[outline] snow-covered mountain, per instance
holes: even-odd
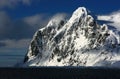
[[[43,28],[38,30],[33,37],[33,38],[29,47],[29,49],[27,55],[25,56],[24,63],[25,66],[100,66],[115,67],[119,67],[120,65],[120,36],[119,38],[120,32],[116,29],[110,29],[106,24],[100,25],[97,22],[84,7],[79,7],[78,9],[74,11],[70,19],[68,20],[62,19],[64,18],[58,18],[60,19],[55,18],[50,20],[46,27]]]

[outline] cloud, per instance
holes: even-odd
[[[29,16],[25,18],[15,21],[9,17],[6,13],[1,11],[0,14],[0,40],[8,39],[12,39],[16,40],[25,39],[32,38],[33,35],[36,31],[37,30],[42,26],[46,24],[47,24],[49,18],[46,17],[45,19],[42,18],[46,16],[44,15],[42,15],[38,14],[40,15]]]
[[[65,13],[58,13],[53,16],[51,18],[48,24],[48,27],[50,24],[50,27],[52,22],[52,25],[54,21],[54,25],[57,26],[62,20],[66,20],[66,22],[69,16],[69,14]]]
[[[1,47],[3,52],[4,51],[8,49],[18,48],[17,49],[21,48],[19,49],[23,48],[27,48],[29,43],[30,43],[30,41],[32,38],[35,32],[40,28],[46,25],[47,25],[47,24],[49,20],[54,18],[56,20],[61,19],[66,17],[68,15],[65,13],[58,13],[54,15],[49,16],[46,14],[36,14],[32,16],[28,16],[16,21],[12,19],[8,16],[6,12],[2,11],[0,11],[0,49]]]
[[[48,21],[54,18],[54,19],[58,21],[58,20],[66,17],[68,15],[65,13],[58,13],[54,15],[38,14],[36,14],[32,16],[28,16],[16,21],[12,19],[8,16],[6,12],[2,11],[0,11],[0,53],[4,53],[6,54],[10,53],[10,54],[14,53],[18,54],[16,53],[21,54],[26,54],[29,46],[30,44],[30,42],[35,32],[40,28],[45,26],[46,24],[47,26]]]
[[[25,48],[29,46],[31,39],[27,39],[15,40],[11,40],[7,39],[5,40],[1,40],[0,42],[0,46],[6,48]]]
[[[120,19],[119,21],[120,17],[120,9],[119,11],[113,12],[107,15],[99,15],[98,18],[100,20],[110,21],[113,22],[120,23]]]
[[[23,0],[21,1],[25,4],[31,4],[32,0]]]
[[[69,14],[65,13],[57,13],[53,16],[52,17],[51,19],[56,19],[54,20],[58,19],[62,19],[60,20],[65,19],[67,19],[69,16]]]
[[[23,21],[29,25],[34,27],[37,26],[42,26],[42,27],[46,25],[48,22],[50,18],[50,16],[49,18],[47,14],[35,14],[37,15],[29,16],[24,18]]]
[[[7,39],[5,40],[1,40],[0,43],[0,53],[11,53],[9,54],[14,53],[22,53],[20,54],[24,53],[23,54],[27,53],[27,52],[31,39],[27,39],[15,40],[11,40]]]
[[[58,13],[52,16],[53,15],[49,16],[45,14],[34,14],[36,15],[26,17],[22,19],[16,21],[10,18],[6,13],[6,12],[1,11],[0,14],[0,40],[4,40],[8,39],[15,40],[27,39],[31,39],[35,32],[40,28],[47,25],[47,24],[50,19],[50,18],[54,18],[57,22],[58,17],[60,19],[67,16],[67,14],[63,13]]]
[[[0,47],[2,47],[6,46],[6,44],[1,42],[0,43]]]
[[[30,5],[32,2],[32,0],[0,0],[0,6],[1,8],[6,7],[13,7],[21,3],[25,5]]]
[[[107,15],[98,15],[97,19],[99,20],[106,21],[111,22],[106,24],[113,26],[119,30],[120,32],[120,9],[119,11],[113,12]]]
[[[64,13],[57,13],[53,15],[41,14],[37,14],[32,16],[26,17],[22,20],[30,26],[35,27],[36,26],[37,27],[41,26],[42,27],[46,26],[50,20],[59,21],[63,19],[67,19],[69,15],[70,14]]]
[[[10,16],[6,16],[8,15],[4,12],[2,10],[0,13],[0,39],[1,39],[5,37],[7,37],[5,36],[10,34],[7,32],[11,32],[12,27],[12,23],[9,17]]]

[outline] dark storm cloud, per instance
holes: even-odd
[[[14,39],[19,40],[25,38],[31,38],[34,33],[39,27],[31,27],[27,24],[22,21],[17,21],[19,22],[16,22],[9,26],[3,29],[9,30],[4,32],[6,33],[2,34],[2,38],[0,35],[0,38],[7,39]]]
[[[0,43],[0,47],[2,47],[6,46],[6,44],[1,42]]]
[[[47,16],[46,18],[43,22],[41,17],[44,17],[41,15],[40,17],[40,15],[36,17],[36,18],[40,18],[41,19],[35,19],[36,14],[35,16],[30,17],[32,16],[28,17],[26,17],[26,20],[23,19],[15,21],[10,18],[5,12],[0,12],[0,40],[9,39],[16,39],[14,40],[26,39],[31,38],[37,29],[38,30],[41,26],[45,25],[45,22],[46,24],[48,20]],[[35,17],[33,18],[31,17]],[[34,18],[35,20],[34,22]]]

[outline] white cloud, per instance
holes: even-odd
[[[111,19],[111,16],[105,15],[99,15],[98,18],[98,20],[110,21],[111,21],[112,17]]]
[[[29,5],[32,1],[33,0],[0,0],[0,7],[13,7],[18,4],[20,3]]]
[[[63,13],[58,13],[56,14],[52,15],[54,16],[49,16],[46,14],[38,14],[31,16],[25,17],[23,20],[24,22],[31,26],[36,27],[40,27],[40,28],[47,25],[49,21],[49,20],[53,20],[58,21],[66,18],[70,15],[69,14]]]
[[[51,25],[52,22],[54,22],[54,24],[58,25],[59,24],[61,20],[67,20],[69,16],[69,14],[65,13],[58,13],[53,16],[51,18],[48,24],[48,26]]]
[[[119,21],[120,17],[120,11],[117,11],[110,14],[106,15],[100,15],[98,16],[98,20],[102,20],[109,21],[113,22],[120,23],[120,19]]]
[[[35,27],[35,26],[40,27],[45,26],[48,22],[50,17],[49,17],[45,14],[35,14],[37,15],[29,16],[24,18],[23,21],[29,25]]]
[[[65,19],[70,15],[66,13],[59,13],[55,14],[52,18],[53,19]]]
[[[119,30],[120,30],[120,9],[119,11],[113,12],[107,15],[98,15],[97,19],[100,20],[104,21],[108,21],[112,23],[108,23],[108,25],[111,25],[115,27]]]
[[[57,21],[58,21],[68,18],[69,14],[65,13],[58,13],[54,15],[51,19]]]

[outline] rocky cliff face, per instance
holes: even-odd
[[[33,37],[33,38],[29,47],[29,49],[27,55],[25,56],[24,63],[25,66],[108,66],[119,67],[120,65],[120,54],[119,35],[119,31],[115,30],[109,29],[109,26],[105,25],[106,24],[100,25],[99,25],[95,19],[87,12],[86,8],[83,7],[79,7],[78,9],[74,11],[70,19],[67,21],[64,19],[54,19],[50,20],[47,26],[43,28],[38,30]]]

